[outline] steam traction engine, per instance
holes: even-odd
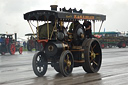
[[[17,35],[15,32],[15,41],[12,36],[14,35],[12,34],[0,34],[0,51],[1,55],[4,55],[6,53],[11,53],[9,54],[14,55],[16,51],[20,51],[19,52],[21,55],[23,50],[21,46],[20,47],[20,42],[17,41]]]
[[[29,51],[33,51],[32,50],[34,47],[36,51],[41,51],[42,47],[43,48],[41,43],[38,43],[36,39],[37,37],[36,38],[37,35],[36,34],[28,33],[29,34],[25,34],[25,36],[28,36],[27,47],[28,52]]]
[[[60,9],[60,11],[57,11],[57,5],[51,5],[51,10],[37,10],[29,12],[25,14],[24,15],[24,19],[27,20],[32,30],[31,21],[37,21],[37,25],[36,29],[37,35],[37,41],[43,44],[44,49],[42,51],[38,52],[34,55],[32,64],[34,73],[38,76],[44,76],[47,70],[48,64],[52,64],[51,65],[56,71],[60,73],[64,76],[67,76],[71,74],[74,67],[77,67],[82,66],[85,72],[89,73],[93,73],[98,72],[101,66],[102,58],[102,54],[100,45],[97,39],[90,38],[86,38],[85,30],[83,25],[79,23],[75,24],[75,22],[78,22],[83,20],[87,20],[92,21],[94,25],[93,26],[95,25],[95,21],[101,21],[103,22],[106,18],[106,16],[105,15],[97,14],[92,14],[82,13],[82,10],[78,11],[75,9],[71,9],[67,10],[64,8]],[[69,26],[70,23],[74,24],[71,26]],[[43,23],[43,25],[39,25],[42,23]],[[65,26],[66,23],[66,28]]]

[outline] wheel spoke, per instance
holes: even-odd
[[[71,66],[69,67],[68,68],[68,72],[72,71],[71,70]]]
[[[41,67],[39,67],[39,71],[41,71]]]
[[[93,63],[98,66],[98,65],[93,59]]]
[[[67,60],[64,60],[64,63],[67,63]]]
[[[96,46],[96,44],[92,47],[91,45],[91,52],[95,52],[93,51]]]
[[[67,59],[69,62],[69,55],[67,53]]]
[[[67,68],[69,67],[65,66],[65,68],[64,68],[67,73]]]
[[[40,62],[39,61],[36,62],[38,67],[39,65],[40,67]]]
[[[90,55],[91,60],[90,58],[90,62],[94,61],[93,60],[93,59]]]
[[[41,55],[39,55],[39,58],[41,58]]]
[[[94,49],[96,46],[96,44],[95,44],[92,49]]]
[[[91,53],[91,51],[88,52]]]
[[[95,55],[99,55],[99,53],[95,53]]]

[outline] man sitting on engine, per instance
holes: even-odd
[[[90,38],[92,38],[92,33],[91,26],[91,22],[89,21],[84,20],[83,26],[85,26],[85,37]]]

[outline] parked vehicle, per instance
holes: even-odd
[[[102,35],[97,39],[100,41],[101,45],[102,49],[103,48],[107,47],[112,48],[112,46],[118,47],[121,48],[126,48],[124,47],[128,46],[128,37],[126,36],[122,36],[120,32],[99,32],[101,33],[96,32],[95,35],[95,37],[98,33],[98,35]]]
[[[21,55],[23,50],[22,47],[21,45],[20,47],[20,43],[21,42],[17,41],[17,35],[15,32],[15,39],[13,39],[13,34],[0,34],[0,51],[1,55],[4,55],[6,53],[11,53],[9,54],[14,55],[16,51],[20,51],[19,52]]]
[[[27,45],[27,49],[28,51],[32,51],[32,49],[35,49],[37,51],[41,51],[43,47],[42,44],[37,42],[36,37],[37,39],[37,35],[36,34],[28,33],[29,34],[25,34],[25,36],[28,36]]]
[[[37,23],[37,27],[35,28],[37,33],[37,40],[38,42],[43,44],[44,49],[43,50],[38,52],[34,55],[32,64],[34,73],[38,76],[41,77],[42,75],[43,77],[46,72],[49,64],[58,72],[62,74],[64,76],[69,76],[72,72],[73,68],[76,67],[82,66],[85,72],[89,73],[93,73],[98,72],[101,66],[102,58],[102,53],[99,42],[97,39],[89,38],[87,38],[83,35],[85,35],[85,31],[83,25],[81,24],[73,25],[73,31],[71,32],[70,33],[68,24],[65,28],[66,23],[69,23],[70,24],[75,22],[76,21],[88,20],[93,22],[94,26],[96,21],[101,21],[102,23],[105,19],[106,21],[106,16],[101,14],[94,14],[86,13],[82,13],[82,10],[78,11],[76,9],[72,9],[66,10],[66,8],[63,8],[59,10],[61,11],[57,11],[57,5],[51,5],[51,10],[38,10],[29,12],[24,14],[24,19],[27,20],[32,30],[31,21],[36,21]],[[43,23],[43,25],[40,25],[40,23]]]

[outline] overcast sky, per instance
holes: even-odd
[[[25,35],[26,33],[30,33],[32,32],[26,20],[24,20],[23,15],[24,14],[27,12],[35,10],[42,10],[47,9],[45,10],[50,10],[50,5],[56,4],[57,6],[58,4],[58,8],[66,7],[68,10],[68,8],[72,8],[83,9],[83,12],[86,13],[94,13],[105,14],[106,16],[106,20],[103,25],[101,31],[103,31],[105,27],[106,32],[107,31],[114,31],[127,32],[128,30],[128,1],[126,0],[0,0],[0,33],[7,33],[5,32],[12,33],[18,33],[18,36],[21,37]],[[98,31],[98,27],[97,25],[96,31]]]

